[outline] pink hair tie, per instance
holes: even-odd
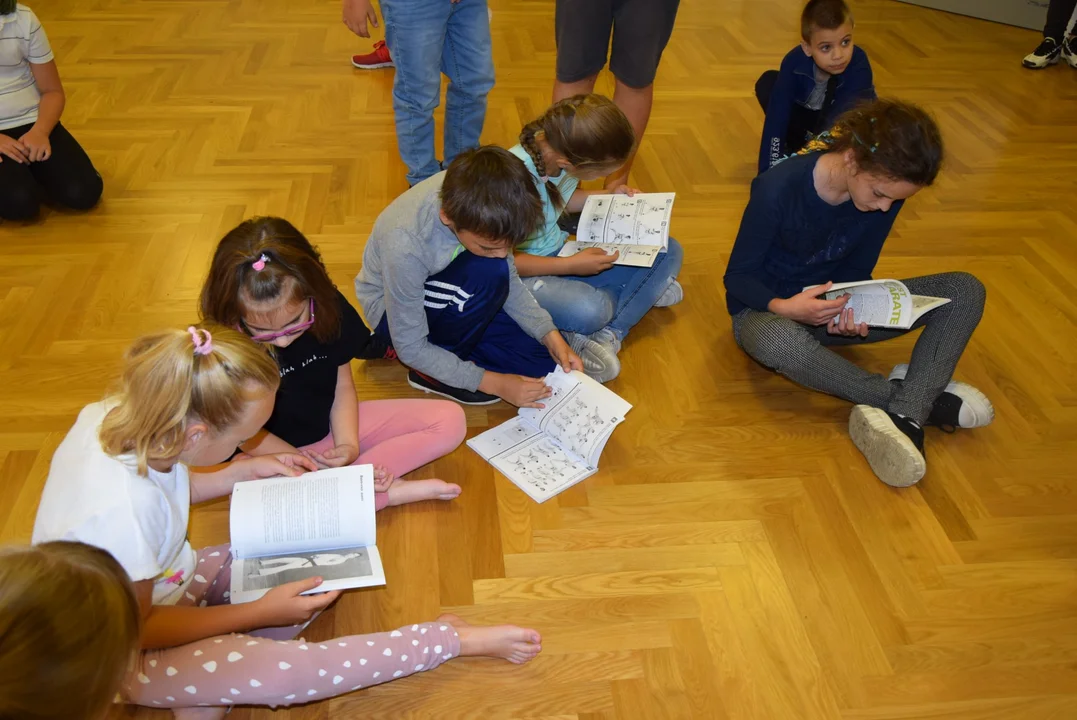
[[[209,355],[213,350],[211,333],[207,330],[189,326],[187,329],[191,336],[194,343],[194,354],[204,356]]]
[[[548,182],[549,182],[550,178],[547,176],[540,176],[539,178],[540,182],[544,184]]]
[[[259,259],[252,263],[252,267],[256,272],[260,272],[265,268],[266,264],[269,260],[269,259],[264,253],[260,255]]]

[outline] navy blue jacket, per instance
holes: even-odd
[[[815,61],[805,54],[799,44],[784,57],[766,111],[759,157],[759,173],[765,171],[783,157],[800,149],[799,147],[786,147],[786,136],[793,104],[806,104],[815,86]],[[848,66],[837,78],[832,102],[829,107],[824,107],[824,129],[828,129],[841,113],[849,109],[859,101],[876,98],[871,67],[866,53],[858,46],[854,46],[852,57]]]
[[[750,197],[729,260],[724,278],[728,311],[732,316],[746,308],[765,311],[771,299],[792,297],[807,286],[828,282],[850,282],[870,279],[885,240],[904,201],[895,201],[887,212],[858,210],[850,200],[834,207],[820,198],[814,187],[813,170],[822,153],[815,152],[791,157],[752,180]]]

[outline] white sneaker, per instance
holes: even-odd
[[[564,336],[570,347],[582,359],[585,374],[600,383],[605,383],[617,377],[620,371],[620,362],[615,352],[610,348],[593,340],[588,336],[565,331]]]
[[[849,435],[855,446],[860,450],[878,478],[891,487],[906,487],[916,484],[926,474],[926,462],[923,452],[923,429],[907,419],[867,405],[856,405],[851,413],[849,420]]]
[[[995,412],[992,404],[985,394],[972,385],[952,380],[936,400],[926,424],[945,428],[961,428],[968,429],[986,426],[993,421]],[[908,364],[898,364],[887,377],[892,381],[905,379],[909,368]]]
[[[668,307],[680,303],[684,297],[684,290],[677,280],[673,279],[662,295],[654,305],[654,307]]]

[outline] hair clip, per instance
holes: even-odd
[[[876,152],[877,148],[879,147],[879,143],[877,142],[871,145],[869,145],[863,141],[855,131],[851,131],[854,139],[864,147],[872,153]]]
[[[263,253],[256,261],[252,263],[252,267],[256,272],[260,272],[265,268],[266,264],[270,259]]]
[[[194,354],[204,356],[209,355],[213,350],[211,333],[207,330],[189,326],[187,329],[191,336],[194,343]]]

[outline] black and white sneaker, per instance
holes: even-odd
[[[854,444],[866,458],[877,477],[886,484],[893,487],[906,487],[916,484],[926,473],[926,462],[923,449],[924,433],[920,426],[907,418],[867,405],[858,405],[852,410],[849,421],[849,434]]]
[[[1022,64],[1024,67],[1032,69],[1041,69],[1058,62],[1062,49],[1058,42],[1053,38],[1044,38],[1040,45],[1031,53],[1023,59]]]
[[[1071,37],[1063,41],[1061,49],[1061,56],[1072,68],[1077,68],[1077,37]]]
[[[994,408],[987,396],[975,387],[962,382],[951,381],[935,401],[926,424],[938,427],[948,432],[953,432],[957,428],[966,429],[984,427],[994,420]],[[907,376],[908,364],[901,364],[894,367],[888,378],[891,381],[902,381]]]
[[[427,393],[439,395],[465,405],[491,405],[500,401],[500,397],[477,391],[471,391],[446,385],[413,370],[409,370],[408,377],[408,384],[412,387]]]

